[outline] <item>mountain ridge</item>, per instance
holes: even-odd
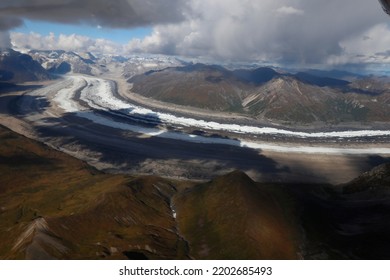
[[[3,82],[21,83],[22,82],[48,80],[53,78],[38,62],[36,62],[33,58],[27,54],[23,54],[19,52],[15,51],[11,49],[7,49],[0,52],[0,81]]]
[[[377,167],[349,183],[339,186],[324,184],[257,183],[241,171],[234,171],[205,182],[181,181],[161,178],[156,176],[132,176],[103,173],[76,159],[0,127],[0,139],[3,144],[0,148],[0,239],[7,241],[0,244],[0,259],[301,259],[349,259],[353,258],[368,259],[388,258],[390,224],[387,218],[390,181],[389,163]]]
[[[295,74],[277,72],[272,68],[263,67],[252,70],[228,70],[220,66],[197,64],[193,64],[182,67],[172,67],[135,76],[127,81],[132,84],[132,91],[145,97],[155,99],[164,102],[210,110],[243,114],[259,120],[275,122],[284,125],[321,123],[325,125],[352,122],[358,123],[383,122],[389,121],[390,92],[386,85],[390,85],[388,81],[370,77],[358,77],[354,80],[350,81],[329,77],[322,77],[305,72],[299,72]]]

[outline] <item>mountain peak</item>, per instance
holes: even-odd
[[[380,165],[367,172],[363,174],[358,178],[363,179],[365,179],[369,181],[379,180],[383,182],[384,184],[388,184],[390,187],[390,163],[387,163]]]
[[[242,69],[233,71],[233,74],[238,78],[243,81],[255,84],[255,85],[259,85],[267,82],[281,75],[273,69],[268,67],[261,67],[253,70]]]
[[[216,180],[222,182],[220,181],[230,184],[248,185],[252,185],[256,183],[244,172],[239,170],[235,170],[223,176],[217,178]]]
[[[343,186],[343,193],[354,193],[368,191],[375,193],[380,190],[385,190],[390,189],[390,163],[385,163],[378,166],[363,174],[349,183]],[[380,195],[380,192],[377,193]]]
[[[11,49],[8,49],[0,53],[0,81],[19,82],[33,81],[42,80],[46,80],[51,78],[50,74],[36,61],[29,55],[21,53]]]

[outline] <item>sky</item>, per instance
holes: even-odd
[[[237,62],[256,62],[286,66],[295,66],[306,67],[319,66],[340,67],[344,66],[388,69],[390,64],[390,17],[384,13],[378,1],[374,0],[114,0],[2,0],[0,4],[0,47],[15,46],[19,48],[56,49],[122,54],[145,53],[165,54]]]
[[[82,36],[86,36],[95,39],[104,38],[119,44],[124,44],[128,43],[131,39],[136,38],[142,39],[148,35],[150,35],[152,31],[151,27],[121,28],[116,29],[110,28],[105,28],[99,25],[95,26],[92,26],[84,24],[75,25],[71,24],[66,24],[54,23],[42,21],[37,21],[25,20],[22,25],[12,30],[13,33],[21,33],[25,34],[34,33],[38,33],[45,36],[50,35],[50,33],[61,34],[69,36],[73,34],[77,34]]]

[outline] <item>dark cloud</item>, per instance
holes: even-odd
[[[22,19],[26,19],[77,24],[87,24],[112,28],[128,28],[148,25],[153,26],[153,34],[143,39],[135,39],[128,44],[127,51],[133,51],[208,57],[222,60],[261,61],[274,63],[303,65],[328,63],[335,64],[366,62],[375,63],[374,56],[379,61],[381,57],[374,54],[386,51],[390,43],[389,17],[382,11],[379,1],[368,0],[211,0],[91,0],[0,0],[0,31],[9,29],[19,24]],[[88,42],[88,39],[73,37],[64,41]],[[55,41],[62,45],[63,41],[59,38]],[[361,60],[357,55],[365,55]],[[52,41],[51,37],[44,40]],[[24,40],[20,35],[20,42]]]
[[[24,19],[36,20],[70,24],[83,24],[99,26],[110,28],[128,28],[142,26],[162,24],[178,22],[184,19],[183,15],[186,5],[187,0],[117,0],[113,1],[107,0],[1,0],[0,5],[0,31],[2,31],[0,47],[10,46],[9,35],[6,31],[21,25]]]
[[[6,16],[1,17],[0,15],[0,49],[3,48],[10,48],[11,46],[10,36],[8,32],[8,30],[9,30],[22,24],[22,20],[18,18]]]
[[[2,17],[0,17],[0,31],[6,31],[13,28],[18,26],[22,24],[22,20],[18,18],[6,16]]]
[[[264,0],[260,1],[242,0],[224,0],[202,1],[192,0],[191,5],[193,13],[189,15],[186,21],[173,25],[156,26],[154,34],[142,40],[133,40],[129,45],[129,50],[172,53],[191,56],[198,55],[214,57],[223,60],[244,60],[249,61],[258,60],[267,61],[272,63],[304,65],[309,64],[320,64],[330,62],[342,62],[347,59],[344,55],[347,46],[351,50],[348,38],[360,36],[378,24],[390,21],[382,10],[379,2],[370,0]]]
[[[186,1],[176,0],[159,0],[155,1],[147,0],[117,0],[115,1],[103,0],[12,0],[2,0],[0,3],[0,22],[3,22],[5,18],[17,18],[73,24],[84,23],[82,24],[100,25],[106,27],[117,28],[121,28],[177,22],[183,19],[183,11]]]

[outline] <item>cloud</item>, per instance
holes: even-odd
[[[19,24],[22,19],[86,24],[111,28],[129,28],[146,25],[153,26],[153,32],[144,39],[134,39],[125,46],[127,52],[145,52],[204,57],[223,60],[259,61],[288,65],[337,64],[352,61],[367,61],[361,58],[370,54],[369,62],[388,50],[384,46],[390,36],[388,30],[389,18],[382,10],[380,4],[375,1],[365,0],[264,0],[260,1],[248,0],[119,0],[115,1],[97,0],[2,0],[0,4],[0,31],[9,29]],[[119,48],[110,42],[102,42],[77,35],[67,36],[60,35],[54,40],[41,36],[40,40],[52,45],[64,48],[72,47],[104,49],[112,49]],[[38,44],[32,35],[23,39],[30,45]],[[14,41],[22,44],[24,40],[16,38],[20,35],[12,35]]]
[[[109,54],[119,54],[123,53],[123,46],[108,40],[102,39],[95,39],[85,36],[75,34],[67,35],[61,34],[57,37],[53,32],[46,36],[36,33],[30,33],[28,34],[15,32],[11,32],[11,40],[13,45],[22,48],[38,50],[57,50],[74,51],[89,52]]]
[[[290,6],[282,6],[276,10],[277,13],[289,15],[300,15],[304,14],[304,11]]]
[[[334,65],[341,65],[349,63],[358,64],[379,64],[390,63],[390,25],[383,23],[375,25],[364,32],[347,38],[339,43],[343,49],[342,54],[329,56],[328,63]]]
[[[22,24],[22,20],[21,19],[7,16],[1,16],[0,19],[0,31],[6,31],[10,29],[18,26]]]
[[[15,27],[19,26],[22,22],[20,19],[7,16],[0,16],[0,49],[5,48],[10,48],[11,46],[10,36],[9,35],[8,30]]]
[[[97,26],[116,28],[134,27],[144,25],[151,25],[179,21],[183,19],[183,11],[186,1],[178,0],[118,0],[114,1],[100,0],[2,0],[0,4],[0,18],[9,17],[73,24],[82,23]]]
[[[2,0],[0,3],[0,31],[7,31],[22,24],[23,19],[37,20],[69,24],[87,24],[93,26],[99,26],[109,28],[129,28],[141,26],[161,24],[178,22],[184,19],[183,12],[186,7],[186,0],[117,0],[113,1],[103,0]],[[10,42],[8,36],[2,35],[3,42],[0,45],[9,46]]]
[[[345,51],[342,42],[352,36],[358,36],[370,28],[378,24],[389,21],[378,3],[365,0],[269,0],[256,1],[242,0],[218,0],[210,1],[192,0],[188,7],[191,12],[186,14],[186,20],[175,24],[157,25],[151,35],[142,40],[137,39],[130,42],[127,47],[129,51],[150,52],[185,55],[190,56],[205,56],[225,60],[267,61],[273,63],[302,65],[328,63],[330,57],[342,56]]]
[[[10,36],[8,32],[0,31],[0,49],[5,48],[10,48],[11,46]]]

